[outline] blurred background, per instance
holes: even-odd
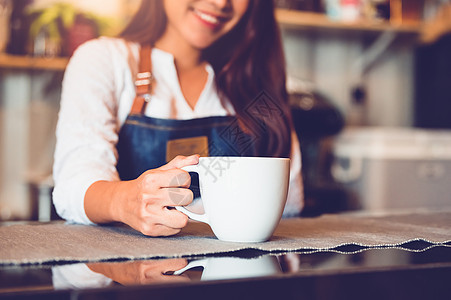
[[[289,90],[295,128],[301,143],[306,202],[303,217],[353,210],[383,211],[387,210],[429,208],[440,209],[451,204],[451,74],[451,5],[449,0],[275,0],[277,8],[276,14],[282,33],[287,65]],[[0,0],[0,220],[49,220],[56,217],[51,203],[53,151],[62,80],[66,64],[75,49],[85,41],[102,35],[113,36],[120,32],[137,8],[139,0]]]

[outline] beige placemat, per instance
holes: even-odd
[[[381,216],[343,215],[326,215],[315,218],[302,218],[282,220],[271,240],[263,243],[233,243],[220,241],[215,238],[208,225],[192,222],[177,236],[162,238],[147,237],[125,226],[96,226],[72,225],[61,222],[27,225],[15,225],[0,227],[0,264],[32,264],[56,262],[91,261],[118,259],[139,259],[216,254],[248,249],[252,249],[271,252],[281,251],[316,250],[326,250],[349,244],[372,247],[398,246],[410,241],[424,240],[434,244],[442,244],[451,242],[451,211],[445,212],[422,212]]]

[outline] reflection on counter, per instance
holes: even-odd
[[[280,264],[275,256],[266,255],[255,258],[223,257],[212,257],[191,261],[188,265],[181,269],[173,273],[176,275],[181,275],[192,268],[202,267],[203,270],[201,280],[219,280],[230,279],[253,278],[275,275],[281,273]]]
[[[58,266],[52,267],[52,278],[55,289],[80,289],[111,286],[115,283],[125,286],[141,285],[145,285],[157,283],[171,283],[195,281],[219,280],[253,278],[271,276],[283,273],[277,256],[264,255],[255,258],[229,257],[212,257],[188,260],[183,258],[159,260],[140,260],[136,261],[80,264],[75,264]]]
[[[275,255],[266,254],[257,256],[255,252],[249,250],[222,256],[124,261],[48,265],[16,266],[0,266],[0,296],[20,292],[87,290],[101,288],[109,288],[115,286],[143,286],[159,284],[186,284],[204,281],[213,281],[244,280],[252,278],[287,278],[287,276],[319,276],[327,274],[335,274],[339,275],[366,272],[376,272],[405,269],[411,270],[438,267],[451,267],[451,243],[437,246],[424,242],[414,241],[397,248],[388,248],[380,249],[359,247],[355,245],[343,246],[330,251],[316,252],[307,250],[301,253],[286,253]]]

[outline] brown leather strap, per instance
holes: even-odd
[[[140,50],[140,54],[139,69],[135,82],[136,90],[136,96],[133,103],[130,114],[143,114],[146,105],[149,100],[150,96],[152,92],[152,85],[153,77],[151,72],[152,68],[151,59],[151,49],[152,49],[150,45],[142,45]]]

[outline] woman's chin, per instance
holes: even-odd
[[[194,38],[190,40],[191,47],[201,50],[205,49],[209,47],[217,40],[216,38],[208,37],[197,37],[199,38]]]

